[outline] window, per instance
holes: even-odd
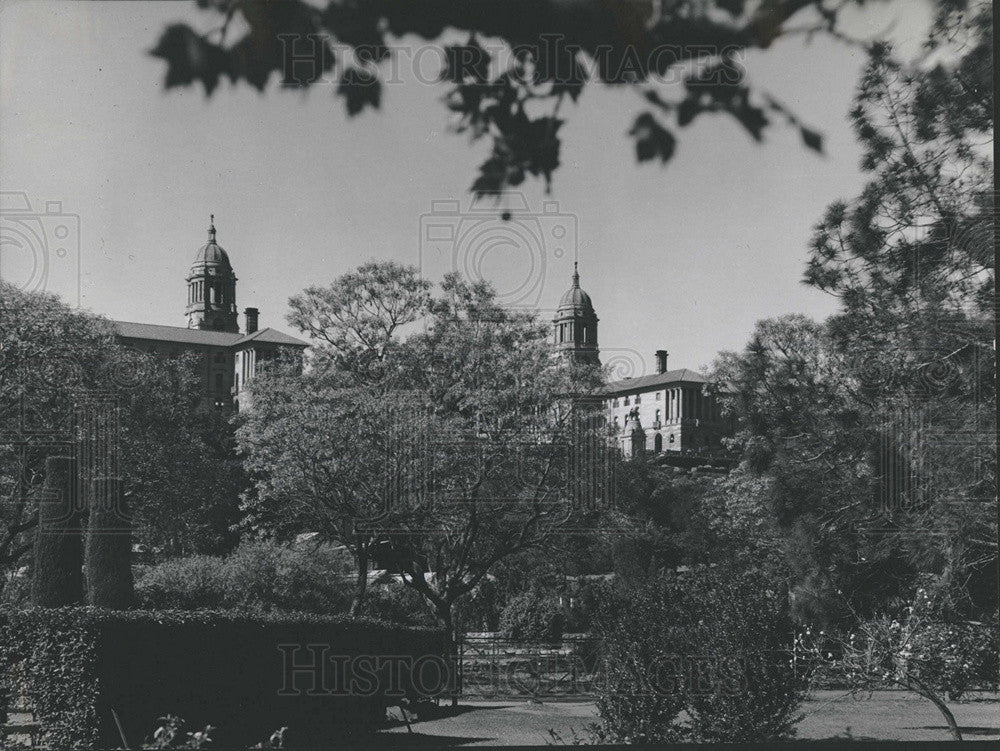
[[[635,397],[635,404],[640,404],[641,402],[641,394],[636,394]]]
[[[630,402],[630,397],[626,396],[625,396],[623,401],[623,405],[625,406],[629,406]]]
[[[659,424],[661,420],[661,410],[656,408],[655,413],[655,424]]]
[[[220,353],[216,353],[218,354],[215,354],[214,359],[216,363],[224,363],[225,361],[225,355]]]
[[[661,400],[662,392],[657,391],[655,395],[655,399],[656,401],[660,401]]]
[[[223,373],[216,373],[215,378],[215,389],[217,393],[221,393],[223,390]]]

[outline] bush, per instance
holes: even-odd
[[[794,630],[787,618],[787,595],[781,587],[761,574],[719,567],[686,574],[667,574],[634,586],[620,589],[603,606],[596,622],[604,647],[598,703],[603,739],[613,742],[668,742],[682,739],[706,742],[765,742],[792,737],[807,684],[807,676],[795,672],[790,652]],[[677,720],[684,709],[690,719],[683,725]]]
[[[564,632],[565,617],[556,595],[550,592],[535,589],[528,592],[521,593],[512,597],[502,611],[500,621],[500,629],[506,639],[523,642],[544,642],[551,643],[560,641]]]
[[[371,586],[368,590],[362,609],[363,615],[387,621],[411,626],[432,628],[437,627],[437,620],[422,595],[406,585],[393,583],[385,586]]]
[[[170,560],[147,569],[139,575],[136,590],[137,599],[143,608],[158,609],[172,608],[183,609],[216,609],[224,607],[227,597],[226,579],[223,559],[211,556],[198,555],[189,557]]]
[[[136,588],[138,601],[146,608],[214,609],[233,608],[267,612],[277,610],[333,614],[347,611],[350,605],[350,582],[353,578],[351,559],[339,549],[328,545],[291,547],[269,542],[242,543],[229,557],[194,556],[167,561],[148,569],[140,575]]]
[[[138,742],[163,712],[191,719],[193,726],[218,725],[213,739],[218,747],[244,747],[286,724],[295,745],[324,745],[373,730],[384,717],[385,689],[394,685],[383,672],[371,690],[345,690],[344,674],[364,681],[366,676],[349,661],[335,661],[334,657],[447,655],[447,640],[441,632],[396,626],[368,619],[353,619],[305,614],[251,614],[229,611],[110,611],[91,608],[60,608],[0,613],[0,695],[32,707],[41,729],[41,745],[58,748],[116,748],[122,745],[114,718],[118,715],[130,745]],[[290,672],[285,656],[293,662],[340,666],[340,670]],[[408,673],[401,665],[403,676],[394,684],[413,694]],[[307,652],[306,645],[328,645],[326,651]],[[430,682],[430,670],[420,674]],[[318,681],[320,692],[310,694]]]

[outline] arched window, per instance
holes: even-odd
[[[663,447],[663,441],[662,434],[656,432],[654,439],[654,450],[657,452],[661,452]]]

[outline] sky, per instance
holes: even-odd
[[[637,164],[628,130],[644,104],[635,89],[591,85],[564,113],[562,160],[548,196],[538,184],[509,199],[513,220],[502,224],[495,210],[473,212],[468,188],[489,147],[448,131],[443,86],[419,80],[401,65],[400,82],[384,86],[382,110],[348,118],[331,85],[293,92],[272,81],[264,93],[225,80],[210,99],[199,87],[164,89],[165,63],[147,54],[166,25],[180,20],[207,31],[219,17],[181,2],[60,2],[12,0],[0,7],[0,188],[4,193],[0,275],[23,286],[53,290],[70,302],[114,319],[184,326],[185,275],[206,234],[210,212],[237,274],[237,304],[261,309],[261,325],[296,333],[285,321],[288,298],[313,284],[325,284],[369,259],[389,259],[417,266],[434,281],[451,268],[493,281],[504,302],[535,308],[548,317],[570,282],[574,259],[597,311],[602,358],[624,376],[654,372],[654,350],[668,349],[670,368],[707,366],[719,351],[743,348],[757,320],[793,312],[821,318],[836,310],[836,300],[801,284],[811,230],[831,201],[855,196],[866,182],[847,115],[864,56],[860,50],[824,37],[793,36],[744,58],[749,84],[778,98],[825,138],[823,156],[803,148],[799,132],[776,122],[756,144],[729,118],[705,116],[680,132],[677,153],[667,166]],[[896,0],[848,18],[847,30],[858,37],[887,33],[904,52],[915,52],[931,13],[923,0]],[[49,251],[47,268],[28,264],[16,223],[35,215]]]

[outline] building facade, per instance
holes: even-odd
[[[255,375],[259,364],[283,353],[293,353],[300,358],[308,343],[271,328],[259,329],[259,310],[250,306],[245,309],[245,329],[240,332],[236,299],[236,278],[227,252],[217,243],[213,214],[208,232],[208,242],[197,250],[187,277],[186,327],[116,321],[117,335],[126,344],[149,353],[168,356],[194,352],[199,356],[204,405],[225,409],[246,407],[246,386]]]
[[[615,441],[627,457],[640,452],[674,452],[703,451],[721,448],[721,439],[732,432],[731,420],[721,414],[718,390],[700,373],[686,368],[667,370],[668,352],[657,349],[655,356],[657,367],[655,374],[609,382],[601,391],[606,420]],[[600,364],[597,330],[598,319],[591,298],[580,286],[580,277],[575,265],[571,286],[563,296],[553,322],[553,347],[560,355],[582,363]]]

